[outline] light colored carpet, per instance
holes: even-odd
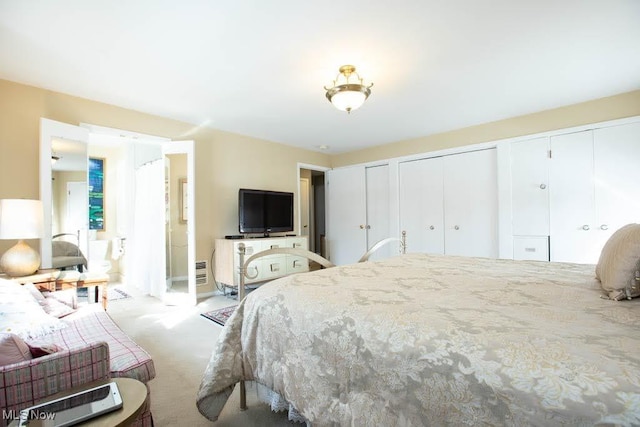
[[[273,413],[267,405],[258,401],[254,389],[249,388],[247,393],[248,409],[244,412],[239,410],[239,395],[236,389],[223,410],[218,421],[214,423],[203,417],[198,411],[195,404],[195,398],[205,368],[222,327],[213,322],[202,317],[200,313],[231,305],[237,301],[223,296],[217,296],[199,301],[196,307],[176,306],[167,306],[157,299],[149,296],[142,296],[133,289],[123,288],[132,298],[116,300],[109,304],[108,312],[115,321],[128,335],[149,352],[153,359],[156,370],[156,378],[150,382],[152,411],[155,426],[159,427],[180,425],[185,426],[240,426],[244,427],[273,426],[303,426],[301,424],[288,421],[286,413]]]

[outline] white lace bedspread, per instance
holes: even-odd
[[[640,299],[616,302],[603,299],[592,266],[412,254],[375,262],[357,264],[286,277],[263,286],[249,294],[226,324],[205,372],[197,398],[198,409],[209,419],[215,420],[236,383],[241,379],[259,382],[284,397],[312,426],[355,425],[390,426],[451,425],[591,425],[597,423],[640,425]]]

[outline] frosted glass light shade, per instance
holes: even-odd
[[[332,104],[338,109],[342,111],[352,111],[357,109],[362,106],[366,98],[365,94],[360,91],[342,91],[335,94],[331,99]]]

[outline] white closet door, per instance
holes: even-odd
[[[449,255],[456,255],[486,257],[497,257],[498,253],[497,216],[497,158],[495,149],[490,149],[447,156],[443,157],[444,182],[445,242],[445,253]]]
[[[512,218],[513,234],[517,236],[547,236],[549,232],[549,191],[548,187],[549,179],[549,137],[545,137],[511,144],[512,211]]]
[[[599,250],[592,230],[595,224],[594,212],[593,157],[593,134],[591,130],[575,133],[551,137],[550,142],[552,157],[550,164],[550,233],[551,261],[585,263],[596,263],[599,255]]]
[[[614,231],[629,223],[640,223],[640,123],[624,125],[594,130],[595,198],[596,216],[595,231],[598,247],[601,248]]]
[[[406,231],[407,247],[407,252],[416,253],[431,253],[444,254],[444,222],[443,199],[443,162],[442,157],[399,163],[399,199],[400,231]]]
[[[352,263],[356,262],[366,251],[366,200],[365,171],[363,167],[347,167],[327,171],[328,224],[329,257],[332,262],[337,265]]]
[[[389,165],[380,165],[365,168],[366,184],[366,230],[367,242],[360,255],[361,256],[377,242],[390,236],[389,235]],[[374,253],[369,260],[383,259],[397,253],[392,245],[387,245]]]

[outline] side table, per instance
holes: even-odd
[[[5,279],[14,281],[21,284],[32,283],[40,290],[55,291],[56,289],[56,281],[60,273],[60,269],[42,269],[44,270],[39,270],[35,273],[31,275],[18,277],[11,277],[4,274],[0,274],[0,277]]]
[[[108,274],[88,273],[89,272],[81,273],[73,270],[43,269],[31,275],[18,277],[10,277],[0,273],[0,277],[17,282],[21,284],[29,283],[33,283],[38,289],[52,292],[60,290],[95,287],[95,302],[98,302],[99,288],[102,294],[102,305],[104,310],[107,310],[108,300],[108,294],[107,290],[109,278]]]
[[[72,270],[67,271],[61,271],[56,280],[56,290],[63,290],[73,288],[84,288],[95,287],[95,302],[98,302],[99,288],[102,295],[102,305],[104,310],[107,311],[108,299],[108,284],[109,278],[108,274],[100,274],[82,273]]]
[[[141,412],[147,397],[147,389],[144,383],[134,379],[121,377],[105,380],[96,381],[55,394],[48,397],[42,401],[47,401],[62,397],[94,387],[111,382],[116,382],[123,401],[122,408],[83,422],[81,426],[102,427],[122,427],[130,425]],[[19,420],[14,420],[8,427],[17,427],[19,424]]]

